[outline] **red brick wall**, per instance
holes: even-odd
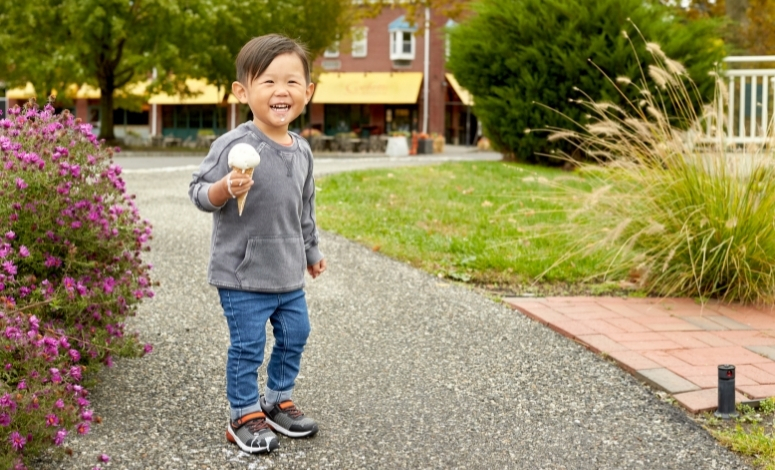
[[[409,67],[394,67],[389,54],[390,41],[388,25],[406,12],[400,8],[385,8],[378,17],[365,19],[361,25],[368,27],[367,46],[367,56],[363,58],[352,57],[349,43],[342,43],[339,56],[336,60],[341,61],[341,68],[334,70],[324,70],[321,65],[323,60],[333,60],[320,57],[315,61],[316,69],[325,72],[379,72],[404,71],[423,72],[425,54],[424,33],[415,36],[415,57]],[[445,45],[443,28],[447,20],[443,16],[431,13],[429,80],[429,114],[428,131],[444,134],[445,89],[444,84]],[[384,106],[372,106],[372,124],[381,126],[384,130]],[[323,122],[322,105],[313,106],[313,124]],[[419,107],[419,124],[418,129],[422,131],[422,120],[423,88],[421,87],[417,103]],[[314,111],[317,107],[321,108],[318,116]]]

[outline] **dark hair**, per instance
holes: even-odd
[[[310,68],[307,49],[304,45],[287,37],[277,34],[269,34],[252,39],[242,47],[236,59],[237,80],[245,85],[249,85],[251,81],[260,76],[277,56],[288,53],[295,53],[300,59],[304,68],[306,83],[310,84]]]

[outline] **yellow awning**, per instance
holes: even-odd
[[[71,99],[100,99],[101,93],[99,89],[85,84],[79,87],[74,84],[67,87],[66,95]],[[25,88],[17,88],[6,91],[6,97],[12,99],[29,99],[36,96],[34,86],[28,82]],[[119,94],[144,95],[147,83],[143,82],[139,82],[134,84],[128,85],[123,88],[115,91]],[[53,94],[57,94],[55,89]]]
[[[184,98],[176,95],[172,96],[163,93],[151,96],[148,102],[150,104],[221,104],[224,90],[219,90],[216,86],[208,84],[203,80],[188,79],[186,83],[190,90],[201,94]],[[70,85],[66,92],[69,99],[99,99],[101,95],[100,90],[89,85]],[[26,87],[7,90],[6,97],[10,99],[26,100],[36,96],[35,89],[31,83],[27,83]],[[136,82],[116,91],[117,94],[143,96],[149,82]],[[227,103],[240,103],[230,92]]]
[[[11,89],[6,91],[6,97],[9,99],[16,99],[27,100],[36,96],[34,87],[31,83],[27,83],[25,88],[17,88]]]
[[[363,73],[357,72],[343,72],[339,73],[321,73],[318,80],[312,102],[327,104],[413,104],[417,102],[424,75],[420,72],[383,72]]]
[[[445,75],[447,82],[451,85],[455,92],[460,98],[463,104],[469,106],[473,106],[474,102],[473,97],[469,91],[461,86],[457,81],[453,74],[447,72]]]
[[[148,102],[149,104],[172,105],[216,104],[222,103],[224,94],[229,92],[228,103],[240,103],[230,92],[230,89],[219,88],[214,85],[208,84],[206,81],[197,79],[188,79],[186,82],[187,88],[197,94],[187,97],[182,97],[179,95],[169,95],[165,93],[158,94],[151,97]]]

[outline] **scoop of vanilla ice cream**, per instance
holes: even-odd
[[[260,161],[260,156],[254,147],[246,143],[237,143],[230,151],[228,157],[228,165],[233,168],[244,169],[253,168],[259,165]]]

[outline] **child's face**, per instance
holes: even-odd
[[[239,82],[233,82],[232,90],[241,103],[248,104],[254,116],[254,122],[259,129],[271,138],[284,140],[287,136],[288,126],[301,112],[312,96],[314,89],[314,83],[307,84],[303,64],[300,58],[294,52],[276,56],[265,71],[257,77],[247,86]]]

